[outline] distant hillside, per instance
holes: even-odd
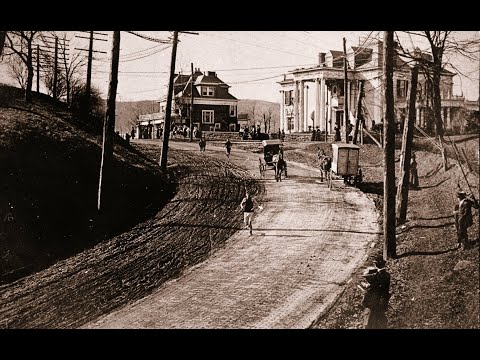
[[[159,111],[159,104],[154,100],[146,100],[142,101],[138,101],[124,102],[116,101],[116,111],[115,130],[120,132],[120,135],[130,131],[132,127],[136,125],[136,119],[138,119],[138,115],[143,114]]]
[[[280,120],[280,105],[281,104],[262,100],[246,99],[240,99],[238,105],[237,113],[239,114],[243,113],[248,114],[249,119],[252,121],[253,113],[254,112],[257,125],[260,121],[261,130],[264,131],[263,115],[269,115],[269,111],[271,111],[272,119],[270,126],[270,132],[274,132],[278,131]]]
[[[152,112],[159,112],[158,103],[152,100],[146,100],[142,101],[122,102],[117,101],[116,106],[116,122],[115,129],[122,134],[130,131],[132,126],[134,126],[139,114],[144,114]],[[255,118],[257,122],[261,121],[261,128],[264,132],[263,115],[264,114],[268,115],[270,110],[272,115],[272,120],[270,124],[270,128],[271,132],[278,131],[280,114],[280,104],[262,100],[244,99],[240,99],[238,105],[238,114],[245,113],[249,115],[249,119],[252,119],[253,107],[255,105]]]

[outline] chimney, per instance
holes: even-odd
[[[216,72],[210,71],[208,71],[208,76],[214,76],[215,77],[216,76]]]
[[[322,52],[318,54],[318,58],[319,64],[317,65],[321,66],[325,66],[326,65],[325,62],[326,53],[325,53]]]

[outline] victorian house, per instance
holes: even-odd
[[[353,125],[355,119],[359,92],[359,84],[363,81],[364,91],[362,106],[366,128],[370,129],[372,125],[383,121],[384,104],[383,91],[383,41],[377,41],[373,47],[351,47],[347,49],[348,68],[347,73],[347,88],[348,96],[344,97],[344,52],[332,50],[326,53],[319,53],[317,65],[309,68],[298,68],[284,75],[283,81],[278,82],[281,86],[281,105],[280,116],[281,128],[288,132],[307,132],[311,127],[332,134],[337,124],[341,129],[345,127],[344,110],[345,98],[348,98],[349,120]],[[406,114],[407,100],[407,93],[411,71],[411,65],[406,63],[397,53],[394,60],[394,73],[393,78],[396,116],[398,120],[402,120]],[[442,109],[442,115],[446,129],[451,129],[452,121],[459,110],[465,107],[465,98],[452,95],[454,73],[444,70],[441,75]],[[424,128],[428,110],[431,106],[430,91],[424,73],[419,72],[416,108],[416,125]],[[308,102],[308,89],[312,89],[310,97],[313,101]]]
[[[237,105],[238,101],[234,96],[229,93],[230,86],[225,83],[217,76],[216,72],[210,71],[204,73],[199,69],[195,69],[192,80],[192,75],[176,74],[173,83],[174,87],[173,92],[171,122],[171,126],[190,126],[190,117],[192,117],[192,126],[204,131],[235,131],[239,130],[237,119]],[[165,115],[166,99],[160,102],[160,112],[151,114],[140,115],[137,127],[139,133],[146,133],[147,138],[154,138],[158,132],[157,130],[163,127]],[[191,113],[192,95],[193,88],[193,113]]]

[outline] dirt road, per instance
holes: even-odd
[[[227,242],[226,246],[216,252],[207,260],[191,269],[178,278],[165,283],[149,295],[92,322],[85,324],[84,328],[307,328],[339,296],[354,270],[362,264],[369,244],[377,240],[380,232],[373,203],[361,192],[353,188],[344,188],[341,180],[335,181],[332,190],[328,189],[325,183],[319,183],[319,170],[289,161],[288,178],[279,183],[274,180],[273,170],[268,170],[264,181],[265,193],[261,202],[263,209],[257,212],[254,222],[253,236],[246,230],[237,231]],[[234,143],[230,162],[245,168],[253,175],[258,177],[258,154],[235,149]],[[228,161],[223,148],[207,145],[206,156],[213,156]],[[170,147],[193,151],[199,151],[195,143],[173,143]]]

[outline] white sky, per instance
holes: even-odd
[[[318,62],[318,53],[333,50],[343,51],[343,36],[347,41],[347,46],[359,46],[370,33],[367,43],[374,37],[383,37],[383,31],[312,31],[197,31],[200,35],[180,34],[175,71],[189,74],[191,63],[202,71],[216,71],[219,78],[231,86],[230,92],[239,99],[256,99],[279,102],[280,98],[279,91],[280,87],[276,82],[282,79],[282,74],[299,67],[311,66]],[[121,50],[117,101],[154,100],[166,96],[171,57],[171,46],[148,41],[122,30],[121,35]],[[478,60],[451,59],[468,77],[454,76],[454,94],[459,95],[463,93],[468,99],[475,100],[479,97],[479,64]],[[99,87],[105,97],[108,90],[111,44],[111,31],[104,31],[109,34],[109,42],[95,41],[94,50],[106,51],[108,54],[96,54],[97,58],[94,62],[92,83]],[[75,37],[75,35],[87,36],[84,32],[69,32],[72,37],[70,48],[88,48],[88,40]],[[404,46],[409,47],[413,43],[423,49],[428,49],[427,45],[416,39],[411,39],[406,35],[399,32]],[[140,34],[160,39],[168,39],[172,34],[167,31],[141,31]],[[456,34],[464,38],[478,39],[480,36],[478,30]],[[0,71],[0,82],[11,82],[5,75],[4,66]]]

